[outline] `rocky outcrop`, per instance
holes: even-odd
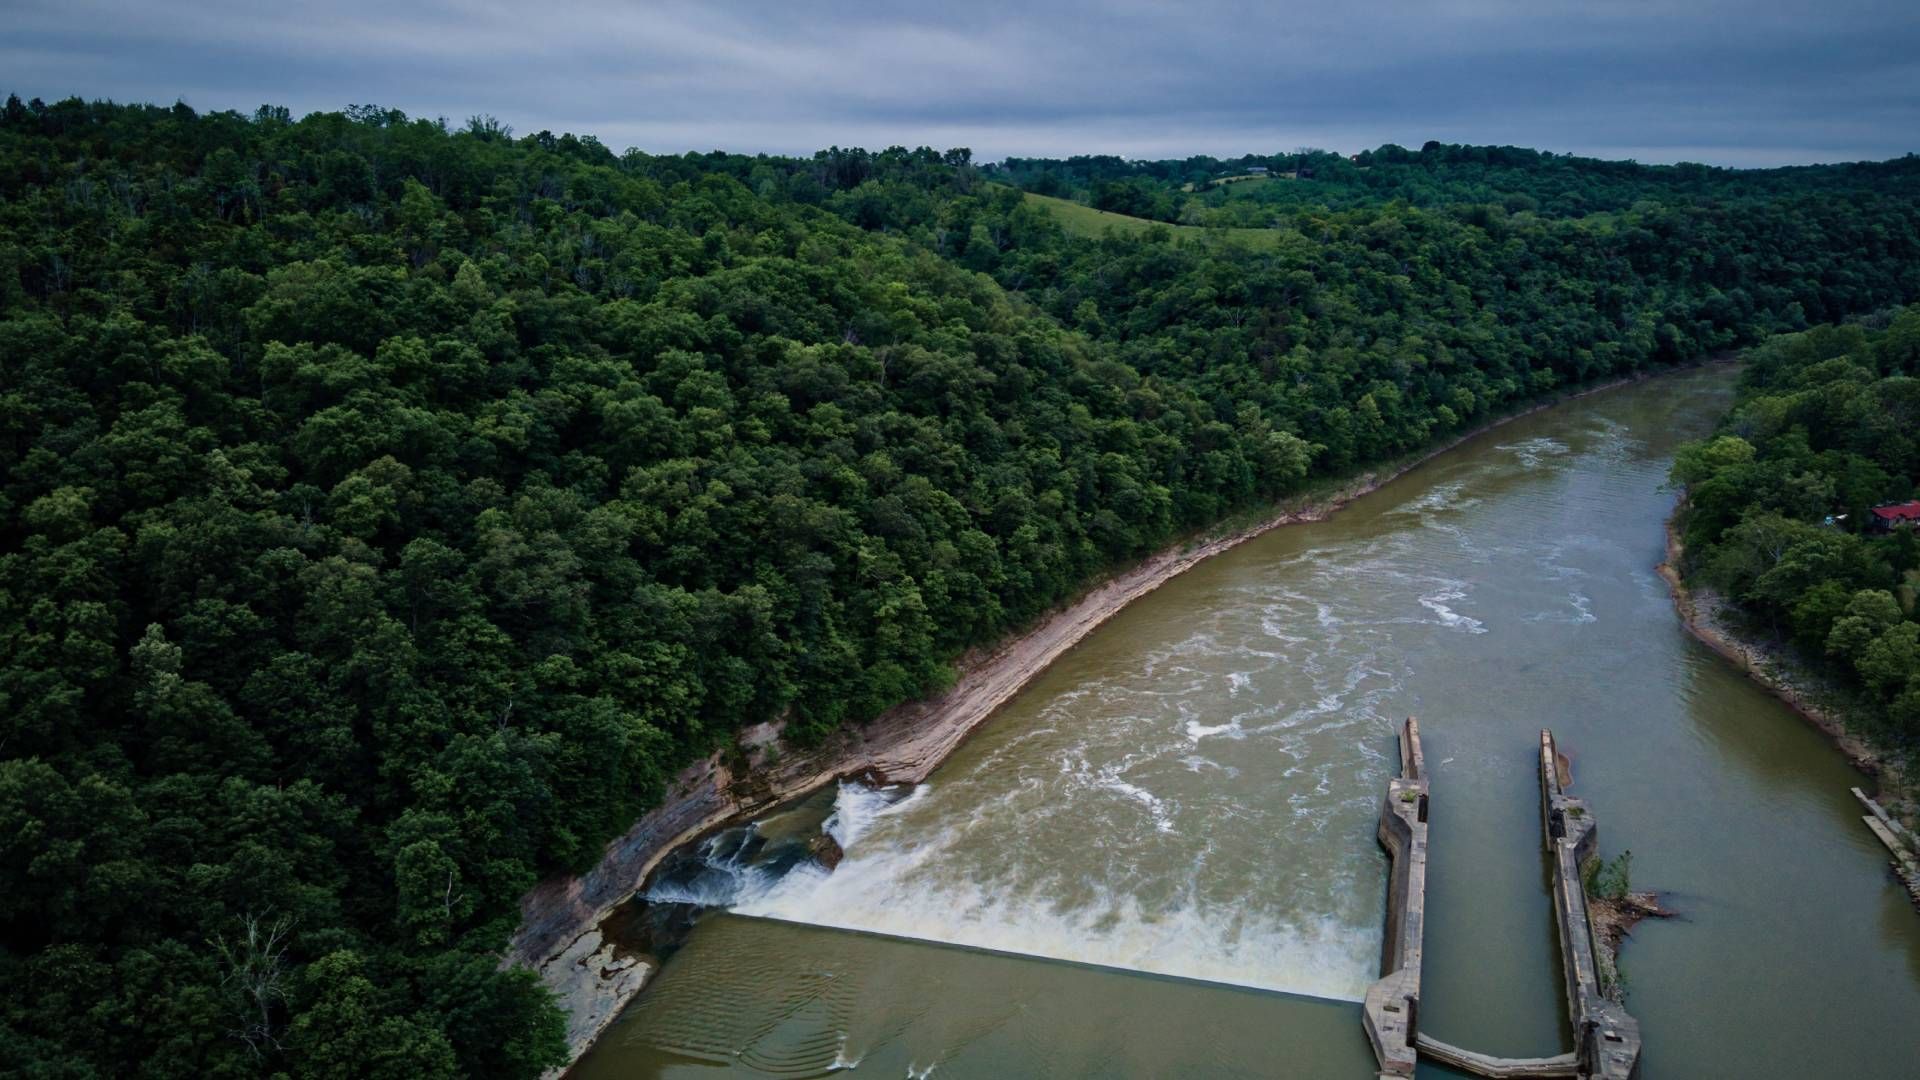
[[[825,868],[830,871],[836,868],[844,857],[844,851],[836,839],[831,834],[821,833],[811,840],[808,847],[809,855]]]
[[[559,1003],[567,1018],[567,1040],[571,1059],[577,1059],[618,1014],[623,1006],[641,988],[653,967],[643,959],[620,950],[614,942],[605,940],[597,927],[580,936],[552,960],[550,967],[566,974],[558,979],[549,971],[546,981],[561,994]]]

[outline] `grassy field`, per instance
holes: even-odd
[[[1276,177],[1272,175],[1263,175],[1244,174],[1219,178],[1209,182],[1207,187],[1228,186],[1237,189],[1245,188],[1249,189],[1259,187],[1271,182]],[[1283,174],[1287,178],[1291,178],[1291,174]]]
[[[1127,235],[1138,235],[1156,227],[1168,229],[1180,239],[1200,239],[1209,236],[1236,240],[1260,249],[1277,249],[1285,238],[1294,234],[1285,231],[1253,228],[1209,228],[1185,225],[1175,225],[1103,211],[1068,200],[1025,192],[1024,197],[1028,205],[1048,211],[1065,230],[1076,235],[1098,237],[1111,230]]]
[[[1239,197],[1253,192],[1274,182],[1278,179],[1290,179],[1290,177],[1274,177],[1267,176],[1263,177],[1232,178],[1225,180],[1217,181],[1216,184],[1228,186],[1228,198]]]

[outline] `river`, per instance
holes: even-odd
[[[1864,780],[1809,726],[1684,632],[1656,570],[1674,494],[1663,483],[1674,446],[1706,432],[1727,403],[1733,374],[1721,367],[1680,373],[1591,395],[1504,425],[1424,465],[1324,522],[1279,529],[1201,565],[1125,610],[1037,680],[922,785],[908,792],[844,788],[727,835],[660,876],[653,897],[719,904],[576,1069],[575,1077],[810,1076],[845,1070],[878,1076],[1161,1075],[1371,1076],[1356,1002],[1378,969],[1386,863],[1372,836],[1400,716],[1419,715],[1433,786],[1422,1029],[1455,1044],[1518,1057],[1568,1048],[1537,814],[1537,731],[1552,727],[1600,824],[1603,854],[1631,849],[1634,887],[1662,890],[1683,918],[1642,924],[1621,956],[1630,1007],[1643,1024],[1646,1077],[1914,1076],[1920,1053],[1920,927],[1847,790]],[[797,854],[824,820],[847,854],[831,874]]]

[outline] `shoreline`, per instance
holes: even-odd
[[[1800,668],[1774,646],[1758,641],[1738,628],[1738,621],[1726,617],[1731,605],[1710,588],[1687,586],[1677,570],[1685,550],[1674,525],[1685,506],[1684,497],[1666,523],[1666,557],[1656,570],[1666,582],[1679,619],[1692,636],[1741,669],[1750,678],[1823,734],[1855,769],[1873,778],[1876,796],[1888,812],[1911,823],[1920,813],[1920,790],[1905,763],[1895,759],[1861,735],[1849,729],[1841,708],[1819,702],[1818,696],[1827,689],[1820,675]]]
[[[1861,736],[1849,730],[1838,710],[1815,700],[1818,689],[1809,675],[1792,670],[1776,648],[1759,642],[1740,632],[1727,614],[1730,605],[1711,589],[1686,585],[1678,569],[1685,550],[1674,523],[1685,505],[1683,498],[1665,524],[1666,558],[1655,570],[1666,583],[1680,621],[1692,636],[1733,664],[1828,738],[1856,769],[1876,779],[1882,792],[1906,800],[1911,789],[1899,766]]]
[[[1619,954],[1639,922],[1649,918],[1664,919],[1676,917],[1679,913],[1661,904],[1661,894],[1651,891],[1630,891],[1616,897],[1588,896],[1589,911],[1595,933],[1597,963],[1600,970],[1601,983],[1609,998],[1617,1003],[1624,1003],[1626,988],[1619,966]]]
[[[737,743],[747,751],[746,768],[735,774],[738,751],[720,750],[678,773],[663,802],[608,845],[601,862],[585,874],[545,880],[522,898],[522,918],[502,964],[533,967],[554,993],[568,1021],[569,1062],[548,1075],[559,1076],[572,1066],[646,983],[653,967],[626,950],[606,924],[668,854],[707,834],[839,782],[920,783],[982,724],[1075,645],[1136,600],[1204,561],[1285,525],[1318,522],[1435,458],[1513,421],[1586,396],[1698,366],[1684,365],[1642,372],[1541,400],[1494,419],[1422,452],[1279,504],[1250,524],[1234,526],[1231,520],[1190,535],[1114,574],[1021,632],[959,657],[955,684],[941,694],[892,707],[863,726],[845,729],[811,749],[777,748],[780,730],[774,722],[741,729]]]

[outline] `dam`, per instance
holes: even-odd
[[[1602,824],[1609,855],[1631,847],[1636,877],[1669,893],[1685,919],[1642,923],[1623,954],[1645,1077],[1740,1076],[1748,1080],[1907,1075],[1920,1049],[1920,924],[1849,788],[1868,784],[1809,726],[1684,630],[1659,577],[1672,447],[1704,432],[1723,406],[1730,373],[1701,370],[1606,392],[1519,420],[1427,464],[1322,523],[1284,528],[1202,564],[1128,607],[1027,686],[921,785],[891,790],[849,786],[756,824],[757,855],[715,847],[716,864],[655,882],[660,891],[716,905],[572,1074],[579,1080],[903,1074],[982,1080],[1010,1075],[1375,1077],[1379,1071],[1361,1005],[1381,971],[1391,859],[1377,841],[1383,792],[1401,771],[1398,728],[1416,714],[1431,804],[1417,1033],[1505,1060],[1574,1050],[1548,861],[1543,859],[1539,730],[1548,725]],[[831,817],[846,856],[830,874],[788,856]],[[1420,1078],[1464,1075],[1429,1052],[1416,1065]]]

